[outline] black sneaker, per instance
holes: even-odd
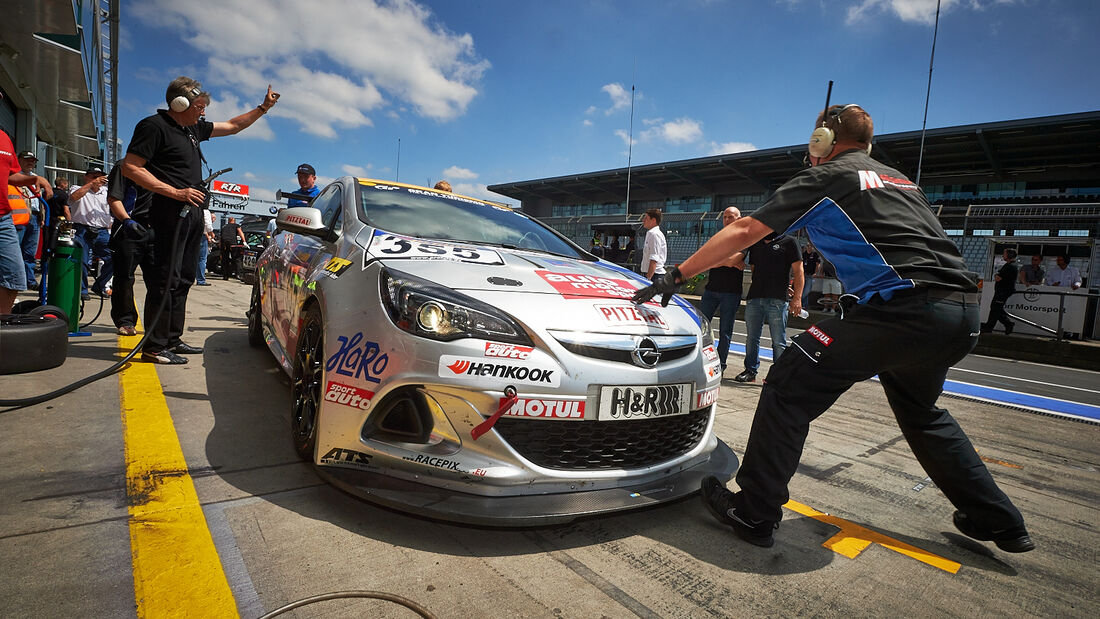
[[[718,521],[731,527],[736,535],[743,540],[760,547],[772,547],[774,543],[773,530],[778,529],[779,523],[762,520],[753,520],[743,515],[735,505],[735,494],[727,490],[723,484],[714,476],[707,476],[701,483],[701,497],[708,510]]]
[[[204,348],[191,346],[185,343],[181,342],[171,348],[171,352],[178,354],[201,354],[204,352]]]
[[[142,360],[149,363],[168,364],[172,364],[176,365],[189,363],[187,359],[176,354],[170,350],[164,350],[157,352],[143,352],[141,356]]]
[[[734,376],[734,381],[742,383],[748,383],[755,382],[757,375],[756,373],[748,370],[744,370],[735,377]]]
[[[953,522],[955,527],[966,536],[981,541],[993,541],[998,548],[1007,552],[1020,553],[1032,550],[1036,547],[1023,525],[1012,528],[989,532],[982,532],[963,512],[957,511],[953,513]]]

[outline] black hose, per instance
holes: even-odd
[[[297,600],[264,615],[258,619],[269,619],[293,609],[323,601],[336,599],[359,598],[377,599],[391,602],[406,607],[426,619],[435,619],[435,615],[425,608],[408,598],[395,594],[383,592],[355,590],[326,593]]]
[[[181,217],[178,221],[173,236],[172,260],[163,297],[151,324],[146,326],[146,332],[136,346],[121,360],[104,370],[48,393],[24,398],[8,399],[0,399],[0,406],[13,407],[1,412],[8,412],[12,410],[41,403],[71,392],[81,387],[116,373],[134,357],[141,349],[153,328],[160,318],[170,295],[166,292],[171,290],[179,264],[182,258],[182,252],[177,253],[180,231],[185,218]],[[102,300],[100,308],[102,311]]]

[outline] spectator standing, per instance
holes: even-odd
[[[247,241],[242,229],[236,222],[235,217],[229,217],[226,224],[224,224],[220,230],[220,248],[223,280],[226,280],[237,275],[236,270],[236,262],[237,252],[233,249],[239,242],[247,245]]]
[[[71,214],[68,203],[70,185],[67,178],[60,176],[55,178],[52,198],[48,200],[49,208],[49,220],[45,224],[42,237],[47,248],[52,252],[56,239],[56,233],[58,222],[62,219],[71,220]],[[45,256],[43,253],[43,262],[41,266],[44,271],[47,267],[45,261]]]
[[[995,276],[994,291],[990,306],[990,311],[986,322],[982,325],[981,332],[990,334],[998,321],[1004,325],[1006,335],[1011,335],[1015,325],[1004,310],[1004,306],[1007,300],[1015,291],[1015,285],[1018,279],[1018,267],[1015,261],[1018,253],[1015,249],[1008,248],[1004,250],[1002,255],[1004,263]]]
[[[818,271],[821,263],[821,258],[812,242],[808,241],[803,248],[802,255],[804,282],[803,293],[801,299],[801,303],[803,307],[807,306],[812,287],[813,280],[815,275]]]
[[[99,273],[91,286],[91,294],[104,295],[103,284],[112,276],[112,265],[109,247],[112,219],[107,201],[107,177],[101,167],[93,165],[88,168],[84,175],[82,186],[72,192],[69,197],[74,225],[75,236],[84,248],[81,295],[84,300],[90,298],[88,282],[93,256],[100,259]]]
[[[209,243],[213,241],[213,214],[208,210],[204,209],[202,213],[204,228],[203,234],[200,240],[200,248],[197,268],[196,269],[196,285],[201,286],[210,286],[205,277],[209,250]]]
[[[1082,281],[1079,270],[1069,264],[1069,259],[1068,255],[1059,255],[1056,259],[1057,267],[1050,270],[1046,280],[1046,285],[1055,286],[1069,287],[1075,290],[1081,287]]]
[[[647,230],[640,263],[641,272],[653,282],[659,276],[665,273],[665,262],[667,258],[667,248],[665,236],[659,227],[662,219],[662,212],[655,208],[646,210],[642,220],[643,227]]]
[[[19,186],[36,183],[38,177],[23,173],[13,145],[7,133],[0,129],[0,178],[4,178],[3,189],[0,193],[0,314],[10,313],[19,292],[26,289],[27,282],[25,264],[23,263],[18,234],[13,223],[12,210],[9,200],[8,185]]]
[[[1040,254],[1031,256],[1031,263],[1022,267],[1019,274],[1019,282],[1027,286],[1041,285],[1044,283],[1045,271],[1042,265],[1043,258]]]
[[[801,312],[801,301],[804,285],[801,255],[794,237],[773,233],[748,249],[748,260],[752,268],[751,282],[746,298],[745,322],[747,331],[745,364],[744,370],[733,379],[738,382],[755,382],[759,367],[759,344],[765,320],[769,327],[773,353],[772,364],[776,363],[787,346],[786,332],[788,311],[797,314]],[[788,290],[793,275],[793,294],[788,302]]]
[[[35,182],[29,185],[21,186],[20,190],[30,211],[30,218],[26,224],[16,226],[27,278],[27,287],[32,290],[38,290],[38,284],[35,274],[35,269],[41,229],[44,223],[44,212],[40,198],[47,200],[53,198],[53,192],[48,182],[35,173],[38,160],[32,151],[24,151],[18,154],[22,173],[36,177]]]
[[[202,178],[202,158],[199,144],[211,138],[235,134],[250,126],[275,105],[279,97],[269,86],[262,104],[228,121],[210,122],[202,118],[210,99],[198,81],[182,76],[170,83],[164,96],[169,109],[162,109],[138,123],[122,164],[125,175],[153,194],[150,219],[157,241],[154,245],[154,270],[145,273],[147,288],[145,306],[146,328],[150,331],[143,348],[142,359],[148,362],[182,365],[188,361],[180,354],[200,354],[203,349],[181,342],[186,316],[186,299],[195,276],[200,238],[204,233],[201,210],[206,195],[199,188]],[[164,315],[157,320],[157,311],[166,295]]]
[[[710,269],[707,282],[700,301],[700,310],[709,320],[713,320],[715,313],[719,314],[719,340],[717,350],[723,374],[726,369],[728,354],[737,312],[740,304],[743,288],[743,270],[736,265],[743,264],[739,253],[729,257],[719,265]],[[742,216],[736,207],[728,207],[722,212],[723,228],[735,222]]]
[[[121,166],[114,166],[108,178],[107,199],[111,214],[114,219],[110,241],[114,276],[111,298],[111,317],[119,335],[131,336],[136,334],[136,325],[139,317],[134,298],[133,289],[137,267],[141,267],[145,277],[154,269],[153,252],[153,234],[150,225],[150,210],[151,196],[123,175]]]

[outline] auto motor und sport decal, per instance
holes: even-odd
[[[667,330],[669,326],[658,310],[646,307],[629,304],[595,304],[595,308],[606,324],[614,326],[632,326],[639,325]]]
[[[565,299],[589,299],[596,297],[611,298],[625,300],[629,300],[638,289],[628,280],[596,275],[555,272],[537,269],[535,273],[554,288]]]
[[[430,239],[408,237],[376,229],[364,255],[364,269],[371,260],[394,258],[428,260],[445,260],[490,265],[503,265],[504,261],[497,252],[490,249],[452,243]]]
[[[367,410],[373,397],[375,392],[353,386],[340,383],[333,381],[329,381],[327,385],[324,400],[330,402],[345,405],[362,410]]]
[[[550,419],[571,419],[580,420],[584,418],[585,401],[574,401],[531,398],[519,398],[502,414],[505,416]],[[505,405],[509,398],[500,398],[500,404]]]
[[[503,358],[521,360],[527,360],[535,348],[531,347],[504,343],[485,342],[484,356],[488,357]]]
[[[326,371],[374,383],[378,383],[388,364],[388,355],[381,352],[378,344],[370,341],[364,341],[363,333],[357,333],[351,337],[343,336],[338,336],[339,348],[326,362]]]
[[[459,378],[483,383],[488,379],[498,379],[498,383],[521,383],[533,385],[559,387],[560,383],[560,373],[557,368],[548,368],[527,364],[487,361],[483,358],[469,358],[450,355],[442,355],[439,360],[438,375],[445,378]]]

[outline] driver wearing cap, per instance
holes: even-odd
[[[300,188],[296,193],[307,195],[313,198],[319,194],[319,189],[316,185],[316,175],[314,167],[307,163],[300,164],[296,171]],[[309,206],[309,203],[300,199],[288,199],[288,207],[296,207]]]

